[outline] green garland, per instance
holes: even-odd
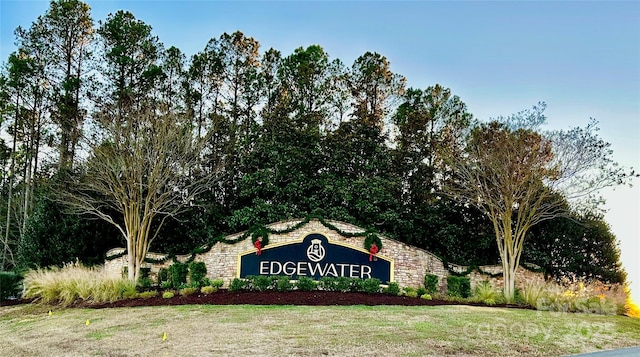
[[[262,238],[262,247],[268,245],[269,241],[269,230],[264,226],[259,226],[252,229],[253,233],[251,235],[253,245],[260,238]]]
[[[453,276],[466,276],[470,274],[475,271],[476,271],[482,275],[488,276],[494,278],[503,276],[503,272],[495,273],[486,272],[476,265],[472,265],[468,266],[466,270],[462,272],[457,272],[451,268],[451,267],[447,262],[443,261],[443,263],[447,269],[449,273]],[[543,273],[546,271],[542,268],[536,268],[529,266],[525,265],[526,263],[520,265],[520,267],[524,268],[524,269],[534,273]]]
[[[123,250],[123,252],[109,256],[106,256],[105,259],[107,261],[116,260],[114,259],[120,258],[128,254],[126,250]]]
[[[381,247],[382,249],[382,243],[379,237],[374,233],[369,233],[366,237],[364,241],[364,249],[368,251],[369,251],[373,243],[375,243],[380,251]]]
[[[269,244],[269,234],[281,235],[290,233],[308,224],[311,220],[316,219],[325,227],[335,232],[344,237],[352,238],[355,237],[365,237],[363,244],[364,249],[368,251],[374,241],[380,250],[383,246],[382,242],[375,230],[371,229],[367,229],[363,232],[356,233],[343,231],[334,225],[328,222],[318,214],[310,214],[298,223],[282,230],[272,229],[263,225],[255,225],[241,235],[234,239],[228,239],[223,235],[211,237],[205,245],[194,249],[185,262],[187,264],[193,261],[198,254],[203,254],[209,252],[217,242],[228,244],[236,244],[245,241],[249,236],[254,244],[258,237],[262,237],[262,243],[263,247]],[[464,272],[457,272],[453,270],[448,262],[444,259],[439,257],[450,274],[454,276],[466,276],[475,271],[481,274],[493,278],[503,276],[503,273],[492,273],[484,271],[477,265],[470,265]],[[162,264],[171,259],[175,262],[179,262],[175,254],[168,254],[164,258],[158,259],[145,258],[145,263],[158,264]],[[529,271],[536,273],[543,273],[546,271],[542,268],[536,268],[525,264],[519,265]],[[110,261],[124,256],[127,254],[126,250],[120,253],[106,257],[105,260]]]
[[[211,232],[207,233],[210,237],[205,245],[196,248],[191,252],[185,263],[189,263],[194,260],[197,255],[209,252],[216,243],[236,244],[246,240],[250,236],[253,244],[260,237],[262,237],[262,243],[263,247],[267,245],[269,241],[269,235],[272,234],[278,235],[287,234],[297,230],[310,222],[311,220],[316,219],[325,227],[345,237],[351,238],[356,237],[365,237],[363,244],[365,250],[369,250],[371,243],[375,241],[379,249],[382,250],[382,243],[375,230],[369,228],[363,232],[356,233],[343,231],[327,221],[318,214],[313,213],[307,216],[297,224],[281,230],[272,229],[263,225],[255,225],[241,235],[234,239],[228,239],[222,234],[211,238]],[[178,261],[176,254],[167,254],[164,258],[158,259],[145,258],[144,262],[155,264],[161,264],[171,259]],[[104,258],[108,261],[119,258],[127,254],[126,250],[121,253]]]

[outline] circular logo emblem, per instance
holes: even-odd
[[[311,244],[306,251],[308,259],[312,261],[313,262],[318,262],[322,260],[325,256],[325,249],[321,244],[321,240],[317,239],[313,239],[312,241],[311,239]]]

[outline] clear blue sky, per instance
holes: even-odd
[[[88,1],[95,21],[106,19],[107,14],[123,9],[131,11],[137,18],[149,24],[166,47],[176,46],[189,56],[203,49],[209,39],[238,30],[259,40],[262,52],[273,46],[287,56],[297,47],[319,44],[334,58],[339,58],[348,65],[365,51],[377,51],[391,60],[392,70],[407,77],[409,86],[423,88],[438,83],[448,87],[466,103],[475,117],[482,119],[511,114],[530,107],[539,101],[547,102],[548,129],[555,129],[586,125],[592,116],[600,122],[601,136],[613,145],[616,161],[640,170],[640,1],[614,2],[487,1],[465,2],[459,1],[443,2],[421,1],[397,2],[373,1],[258,1],[103,1]],[[607,219],[621,243],[623,263],[634,286],[635,301],[640,301],[640,183],[637,179],[635,187],[606,191],[608,213]],[[13,31],[19,25],[27,27],[48,8],[48,1],[0,0],[0,60],[4,61],[14,49]]]

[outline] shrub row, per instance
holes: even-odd
[[[468,298],[471,294],[470,284],[470,280],[468,277],[460,276],[447,276],[447,295],[451,297],[458,298]],[[426,274],[424,278],[424,288],[427,289],[425,293],[431,295],[438,294],[439,290],[438,288],[439,278],[437,275],[431,274]]]
[[[378,279],[362,279],[342,277],[323,277],[317,282],[308,277],[299,277],[297,281],[293,281],[291,277],[287,276],[249,276],[243,279],[236,278],[231,281],[228,289],[231,291],[239,291],[243,290],[256,291],[265,291],[269,290],[282,291],[290,291],[294,290],[307,291],[322,290],[326,291],[355,292],[376,293],[381,292],[381,281]]]
[[[161,268],[158,273],[157,280],[158,285],[165,289],[182,289],[187,287],[196,288],[200,288],[206,286],[211,285],[211,281],[206,277],[207,271],[206,266],[204,262],[192,262],[188,264],[179,262],[175,262],[168,268]],[[152,281],[147,284],[138,283],[141,287],[146,288],[152,286]]]
[[[449,276],[447,280],[447,296],[442,295],[437,291],[438,281],[437,276],[425,276],[425,286],[417,288],[407,287],[402,288],[395,282],[390,283],[383,289],[378,279],[361,279],[324,277],[317,282],[308,277],[301,277],[295,282],[288,276],[253,276],[245,279],[233,279],[228,287],[230,291],[248,290],[259,291],[289,291],[293,290],[308,291],[318,290],[346,292],[384,293],[392,295],[401,295],[431,299],[434,293],[439,298],[461,301],[477,301],[490,305],[502,303],[506,300],[501,292],[495,290],[488,281],[477,284],[471,294],[468,277]],[[24,298],[33,298],[41,302],[67,305],[79,300],[101,302],[111,302],[124,298],[148,298],[159,295],[157,291],[139,292],[133,283],[125,279],[112,279],[101,269],[83,267],[78,264],[70,264],[60,268],[31,270],[26,273],[24,279]],[[586,284],[582,282],[561,285],[553,282],[545,283],[530,283],[517,291],[516,302],[521,305],[527,305],[540,310],[610,314],[624,314],[626,294],[623,286],[610,286],[595,282]],[[199,292],[206,294],[217,291],[225,283],[220,279],[211,281],[206,278],[206,267],[201,262],[171,269],[159,274],[159,278],[166,278],[165,282],[175,283],[170,280],[172,274],[184,276],[185,266],[190,285],[189,287],[181,277],[175,281],[179,286],[163,293],[163,297],[173,296],[177,293],[185,296]],[[21,277],[17,274],[2,272],[0,276],[1,298],[18,296]]]

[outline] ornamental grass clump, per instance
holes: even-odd
[[[194,294],[198,292],[198,288],[194,287],[186,287],[179,290],[181,296],[189,296]]]
[[[625,314],[625,307],[626,294],[623,287],[619,284],[606,284],[596,281],[592,282],[574,281],[566,279],[560,283],[552,282],[547,282],[543,283],[537,282],[526,284],[521,290],[519,298],[524,304],[534,307],[538,310],[561,312],[569,312],[590,313],[608,315]]]
[[[153,290],[151,291],[147,291],[139,293],[138,296],[143,299],[148,299],[153,297],[157,297],[159,295],[158,291]]]
[[[24,297],[34,299],[39,302],[48,303],[56,302],[64,306],[70,305],[76,301],[111,302],[121,299],[125,293],[132,291],[136,294],[135,283],[125,279],[108,277],[103,268],[91,268],[85,267],[78,263],[65,264],[62,268],[55,267],[47,269],[30,270],[25,274],[24,283]]]
[[[504,301],[502,294],[493,288],[493,287],[489,281],[482,281],[475,286],[473,293],[473,300],[481,302],[487,305],[494,305],[500,303]]]
[[[201,293],[205,294],[206,295],[216,292],[218,290],[216,287],[209,285],[207,286],[205,286],[200,289]]]
[[[546,297],[547,292],[547,284],[536,281],[534,282],[530,282],[526,284],[519,290],[518,297],[518,301],[523,304],[537,309],[539,301],[542,302],[541,299]]]

